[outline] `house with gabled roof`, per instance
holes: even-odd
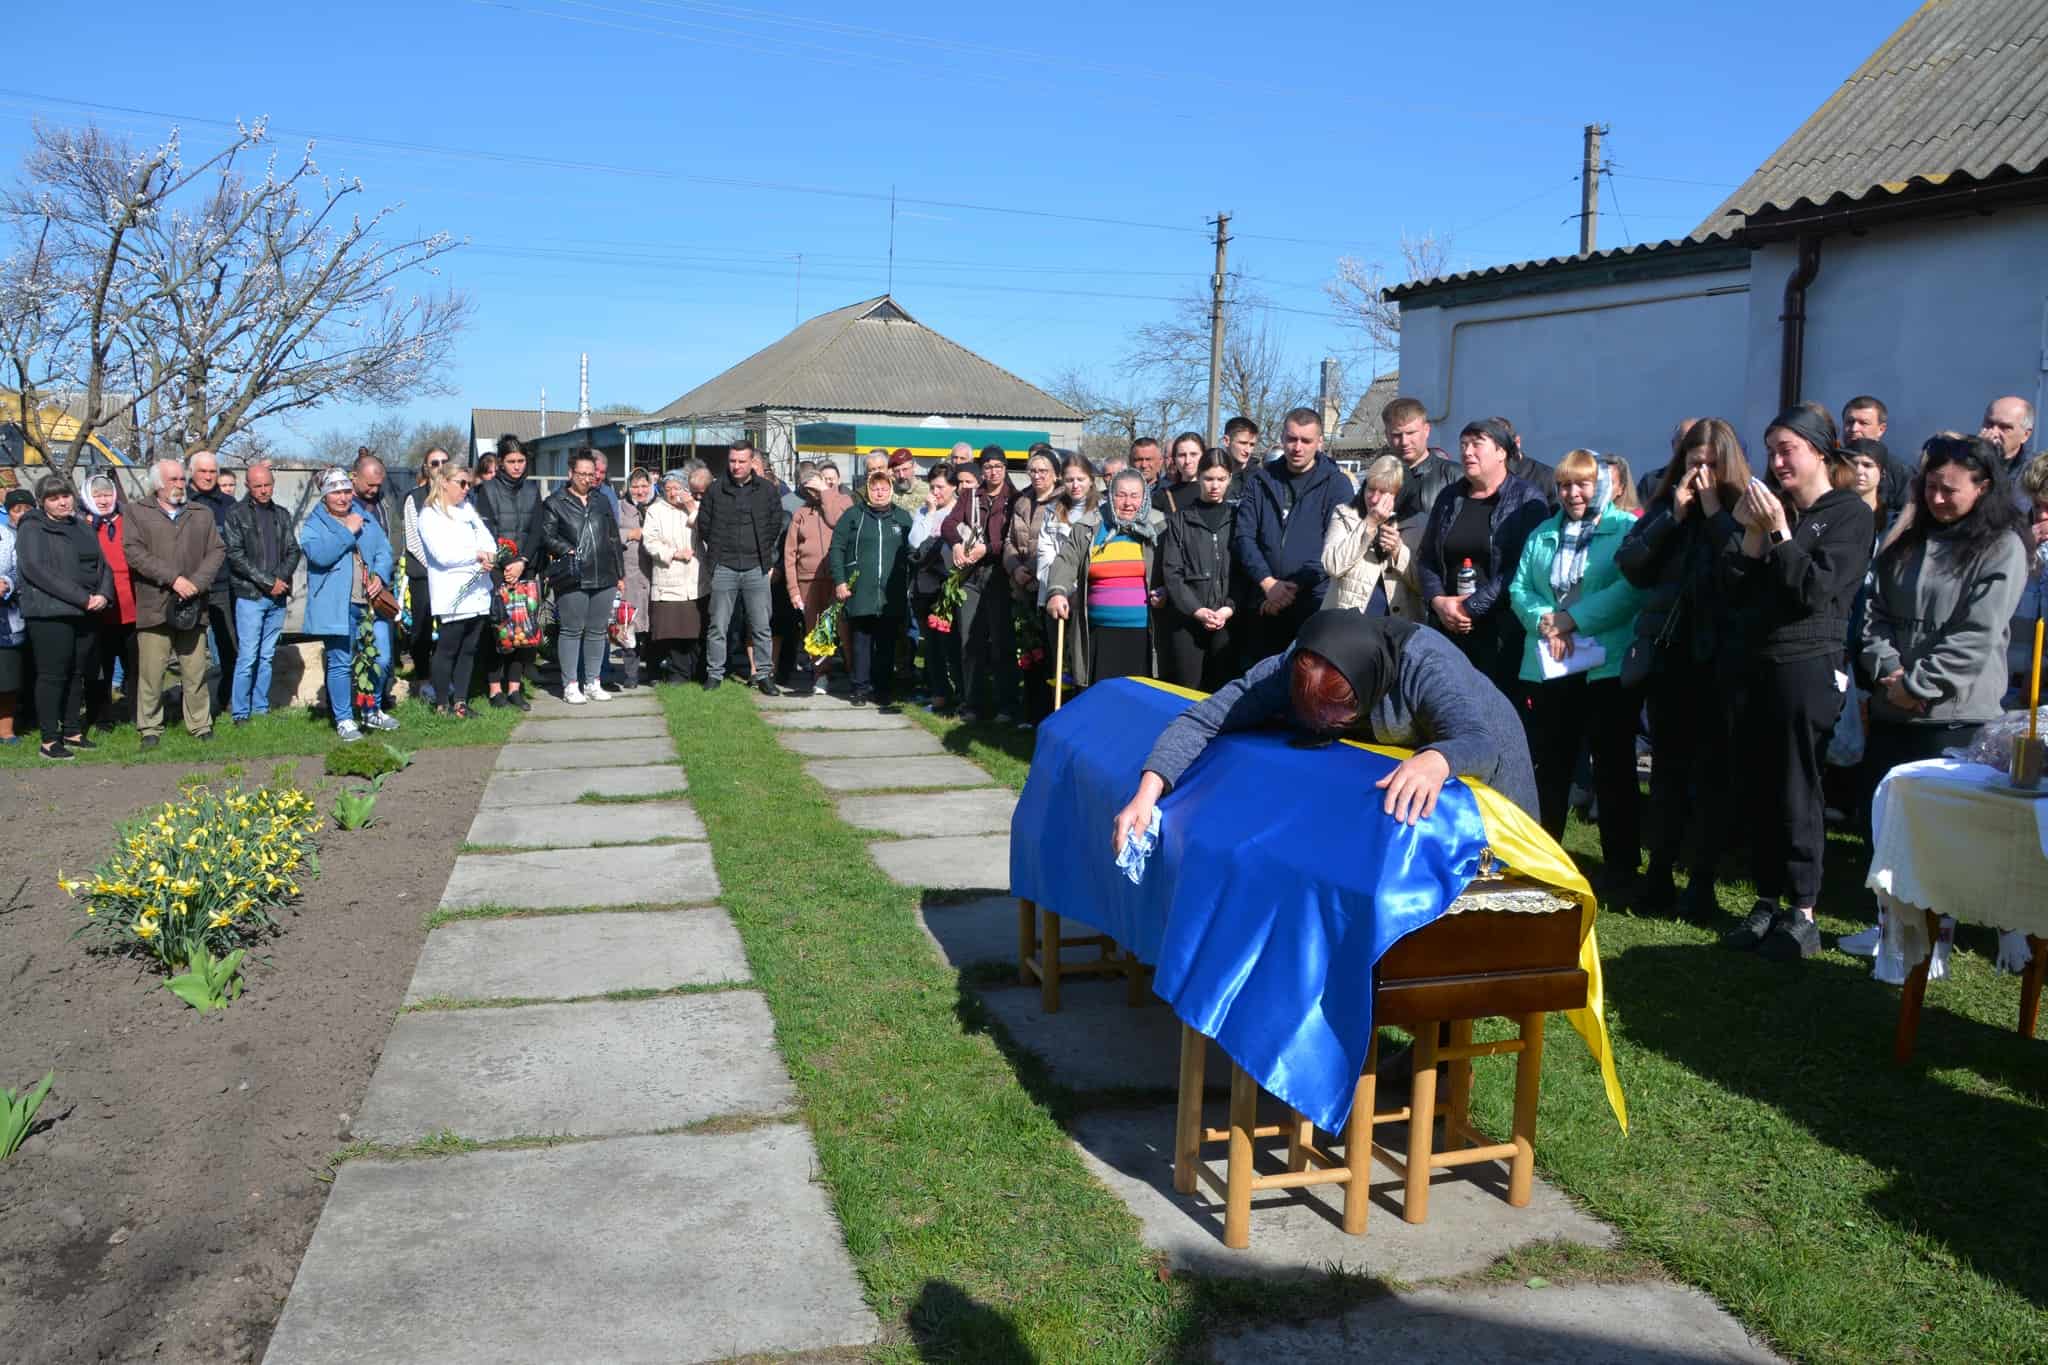
[[[1975,430],[1988,399],[2007,394],[2048,399],[2048,0],[1928,0],[1685,239],[1444,275],[1387,290],[1402,309],[1400,383],[1444,426],[1499,413],[1516,421],[1528,453],[1550,462],[1575,445],[1627,454],[1639,471],[1663,464],[1673,423],[1688,416],[1726,415],[1753,446],[1774,413],[1794,399],[1815,399],[1836,410],[1853,395],[1875,394],[1891,409],[1890,446],[1907,458],[1937,429]]]

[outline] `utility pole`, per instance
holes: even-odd
[[[1224,294],[1229,214],[1219,211],[1215,220],[1215,264],[1212,281],[1211,333],[1206,444],[1212,448],[1219,444],[1221,371],[1224,343]]]
[[[1608,130],[1607,125],[1589,124],[1583,128],[1584,142],[1582,172],[1582,201],[1580,219],[1580,256],[1589,256],[1597,250],[1598,195],[1599,180],[1602,170],[1600,147],[1602,137]]]

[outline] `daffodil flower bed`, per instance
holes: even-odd
[[[84,902],[87,921],[78,932],[99,931],[106,950],[144,956],[171,973],[186,973],[194,961],[221,958],[278,930],[276,912],[301,895],[301,882],[319,872],[314,836],[321,825],[311,798],[295,787],[264,787],[248,791],[232,785],[221,789],[194,788],[120,828],[112,855],[88,876],[58,878],[59,887]]]

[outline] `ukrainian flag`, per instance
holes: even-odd
[[[1625,1131],[1626,1111],[1607,1036],[1592,890],[1569,858],[1529,815],[1483,784],[1455,778],[1444,786],[1433,817],[1411,828],[1383,815],[1377,783],[1406,753],[1353,743],[1318,749],[1295,748],[1277,731],[1220,736],[1161,803],[1161,841],[1139,883],[1114,866],[1110,830],[1160,732],[1200,695],[1146,680],[1123,679],[1088,688],[1040,727],[1033,764],[1011,826],[1011,883],[1014,894],[1107,933],[1155,968],[1154,990],[1184,1022],[1215,1041],[1266,1089],[1331,1133],[1342,1130],[1372,1035],[1372,969],[1393,942],[1439,918],[1478,873],[1486,857],[1579,902],[1585,910],[1579,964],[1590,982],[1587,1005],[1567,1017],[1601,1067],[1608,1100]]]

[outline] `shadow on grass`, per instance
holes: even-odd
[[[979,1301],[962,1288],[945,1280],[926,1280],[906,1317],[920,1360],[932,1362],[984,1362],[988,1365],[1033,1365],[1038,1359],[1007,1314]]]
[[[2037,1305],[2048,1304],[2048,1260],[2039,1256],[2039,1230],[2048,1220],[2048,1192],[2038,1174],[2048,1163],[2048,1126],[2043,1123],[2042,1045],[1944,1009],[1939,982],[1929,993],[1914,1064],[1900,1069],[1889,1061],[1899,993],[1871,982],[1866,968],[1820,956],[1795,966],[1724,952],[1711,1008],[1704,1008],[1699,986],[1703,950],[1695,946],[1656,945],[1630,949],[1613,961],[1609,973],[1631,1045],[1657,1051],[1724,1090],[1772,1106],[1820,1142],[1890,1173],[1889,1183],[1865,1196],[1872,1212],[1900,1228],[1916,1230]]]

